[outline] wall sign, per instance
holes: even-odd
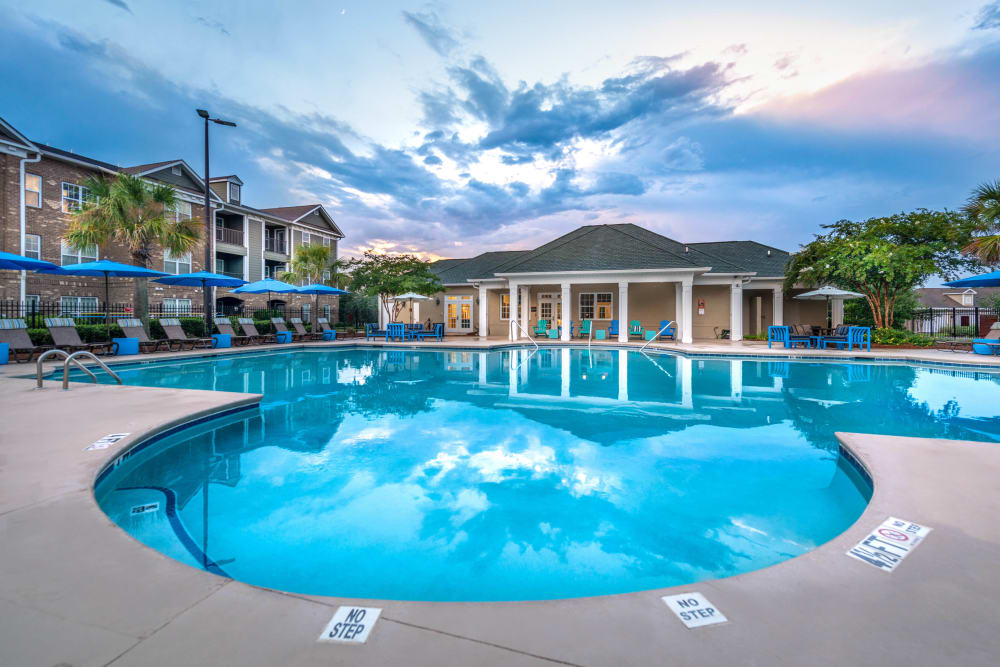
[[[867,563],[883,571],[891,572],[933,529],[890,516],[863,540],[847,552],[848,556]]]
[[[365,643],[381,613],[381,608],[369,608],[349,606],[340,606],[319,637],[318,641],[353,643]]]
[[[678,618],[684,623],[687,628],[691,628],[720,623],[727,622],[727,618],[700,593],[694,592],[661,597],[663,601]]]
[[[113,444],[130,435],[130,433],[116,433],[112,434],[109,434],[101,438],[85,448],[85,451],[99,450],[106,449]]]

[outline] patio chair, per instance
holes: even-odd
[[[251,336],[245,335],[238,335],[233,328],[230,320],[225,317],[216,317],[214,320],[215,326],[220,334],[229,335],[231,340],[234,345],[242,346],[249,345],[253,340]]]
[[[318,332],[308,332],[304,327],[301,318],[296,317],[289,319],[289,324],[291,324],[295,333],[308,340],[318,340],[322,339],[322,334]]]
[[[414,333],[407,330],[404,324],[400,323],[391,323],[387,325],[385,337],[386,341],[397,340],[404,342],[413,338]]]
[[[848,325],[838,325],[830,335],[821,336],[819,341],[820,347],[824,347],[824,343],[847,343],[850,326]]]
[[[579,327],[579,336],[582,338],[587,338],[591,335],[592,331],[592,320],[588,319],[584,319],[581,323]]]
[[[548,328],[548,323],[547,319],[539,319],[538,321],[532,330],[532,334],[536,336],[545,336],[547,332]]]
[[[186,346],[188,350],[193,350],[197,348],[211,348],[212,344],[212,338],[189,338],[184,331],[178,318],[162,318],[158,320],[167,337],[168,346],[174,343],[177,347],[175,351],[182,351]]]
[[[300,333],[289,330],[283,317],[270,318],[272,325],[277,333],[290,333],[293,341],[302,340],[304,336]]]
[[[973,338],[972,351],[977,354],[1000,354],[1000,322],[994,322],[984,338]]]
[[[863,349],[871,350],[871,327],[850,326],[845,340],[838,336],[821,336],[819,339],[819,344],[822,349],[826,349],[827,345],[834,345],[842,350],[845,345],[848,351],[852,350],[853,346]]]
[[[69,352],[84,350],[96,354],[110,354],[114,343],[84,343],[80,337],[73,318],[58,317],[60,318],[45,318],[45,323],[53,339],[54,347]]]
[[[444,329],[443,323],[435,323],[432,329],[418,331],[413,334],[418,341],[423,341],[428,338],[434,338],[438,341],[443,341]]]
[[[658,331],[660,331],[659,337],[661,341],[668,336],[672,340],[676,340],[676,321],[661,320],[659,324]]]
[[[261,334],[257,329],[253,319],[248,317],[240,317],[238,322],[244,334],[250,338],[252,343],[272,343],[276,341],[276,337],[273,333]]]
[[[316,322],[320,332],[333,331],[334,329],[330,327],[328,319],[324,317],[316,318]]]
[[[628,333],[629,337],[637,336],[638,337],[643,337],[644,330],[640,321],[641,320],[631,320],[629,323]]]
[[[619,320],[613,319],[610,324],[607,328],[607,334],[609,338],[617,337],[619,334]]]
[[[31,340],[27,332],[27,326],[23,319],[0,319],[0,343],[8,343],[11,357],[19,363],[32,361],[34,357],[53,347],[50,346],[36,346]],[[18,358],[24,354],[28,354],[26,359]]]
[[[138,339],[140,352],[146,353],[155,352],[162,348],[169,351],[170,347],[167,340],[153,340],[147,335],[140,319],[132,318],[120,319],[116,322],[122,330],[125,337]]]
[[[373,340],[377,337],[386,336],[387,334],[387,330],[380,330],[377,323],[365,323],[365,336],[366,340]]]
[[[810,338],[806,336],[795,335],[791,334],[790,327],[781,325],[773,325],[768,327],[768,346],[770,349],[773,343],[782,343],[785,348],[794,348],[798,345],[802,345],[807,348],[810,347]]]

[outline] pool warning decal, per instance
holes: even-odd
[[[687,628],[691,628],[720,623],[727,622],[727,618],[700,593],[693,592],[661,597],[665,604],[677,615]]]
[[[369,608],[349,606],[340,606],[318,639],[320,641],[353,643],[365,643],[381,613],[381,608]]]
[[[114,434],[109,434],[103,437],[86,447],[84,451],[90,451],[106,449],[120,440],[130,435],[130,433],[112,433]]]
[[[848,556],[867,563],[883,571],[890,572],[927,536],[931,528],[893,517],[890,517],[858,544],[847,552]]]

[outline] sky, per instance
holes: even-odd
[[[1000,176],[1000,0],[808,3],[788,2],[593,2],[415,3],[302,0],[294,3],[115,0],[0,2],[0,115],[31,139],[123,166],[183,158],[200,174],[203,168],[203,129],[196,107],[238,123],[238,128],[212,127],[212,173],[239,175],[245,204],[261,207],[323,203],[346,235],[339,253],[350,257],[366,249],[415,253],[427,258],[473,256],[485,250],[533,248],[583,224],[633,222],[681,241],[755,240],[794,252],[825,224],[922,208],[958,208],[976,184]]]

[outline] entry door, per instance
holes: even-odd
[[[471,333],[473,329],[472,320],[472,296],[448,296],[446,299],[446,315],[445,328],[447,332],[458,333]]]
[[[542,293],[538,295],[538,313],[537,320],[546,319],[550,329],[561,325],[561,294],[557,293]]]

